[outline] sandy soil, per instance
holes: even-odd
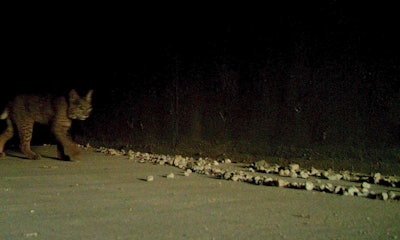
[[[183,170],[172,166],[147,163],[140,163],[130,160],[125,156],[110,156],[87,149],[82,160],[67,162],[54,159],[55,153],[54,146],[41,146],[34,149],[44,156],[42,160],[27,160],[17,151],[7,151],[8,156],[0,160],[0,239],[169,239],[396,239],[400,238],[400,202],[395,200],[382,200],[294,189],[265,186],[214,178],[206,175],[195,173],[185,176]],[[145,181],[149,175],[154,176],[154,181]],[[174,173],[175,178],[166,178],[168,173]],[[231,163],[230,167],[241,167]],[[399,192],[398,188],[391,190]]]

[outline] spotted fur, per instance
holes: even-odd
[[[57,157],[64,160],[70,160],[70,157],[75,157],[80,154],[80,150],[78,146],[72,139],[69,134],[69,130],[73,119],[82,120],[87,119],[91,113],[92,107],[91,103],[93,90],[89,91],[86,96],[80,97],[73,88],[69,93],[68,97],[61,96],[41,95],[19,95],[14,98],[0,116],[1,119],[6,119],[7,123],[6,129],[0,136],[0,156],[5,156],[4,147],[7,141],[11,139],[14,133],[14,125],[16,126],[20,142],[20,150],[29,158],[34,159],[38,159],[42,158],[39,154],[32,151],[30,146],[33,132],[33,127],[35,123],[45,124],[51,126],[51,130],[57,141]]]

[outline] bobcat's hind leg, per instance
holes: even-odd
[[[2,157],[6,156],[6,155],[4,151],[4,147],[8,140],[9,140],[13,137],[14,133],[14,129],[12,123],[10,119],[7,119],[7,126],[5,130],[0,136],[0,157]]]
[[[31,146],[30,143],[32,138],[33,126],[34,122],[32,120],[31,122],[22,124],[20,125],[17,124],[20,140],[20,148],[21,150],[28,158],[37,160],[42,158],[41,157],[41,156],[31,150]]]
[[[29,158],[32,159],[37,160],[41,159],[41,155],[38,154],[32,151],[30,146],[30,142],[24,142],[26,143],[21,143],[20,146],[21,151]]]

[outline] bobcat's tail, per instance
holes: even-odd
[[[1,113],[0,118],[0,119],[4,120],[8,118],[9,113],[8,112],[8,108],[7,108]]]

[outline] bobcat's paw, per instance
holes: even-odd
[[[64,161],[78,161],[82,160],[82,155],[80,154],[71,156],[67,155],[59,156],[59,160],[60,159]]]
[[[25,153],[25,156],[30,159],[36,160],[40,160],[41,159],[41,155],[40,155],[36,153],[32,153],[34,152],[30,153]]]
[[[70,152],[69,150],[69,155],[74,158],[79,156],[82,155],[82,150],[78,148],[73,148],[73,150],[72,148]]]
[[[66,161],[68,161],[79,160],[82,154],[82,150],[77,147],[71,147],[67,152],[67,154],[63,153],[59,151],[58,153],[58,157],[63,160]]]
[[[0,152],[0,157],[5,157],[6,155],[6,153],[4,152]]]
[[[27,156],[30,158],[36,160],[40,160],[41,159],[41,155],[35,153],[35,154]]]

